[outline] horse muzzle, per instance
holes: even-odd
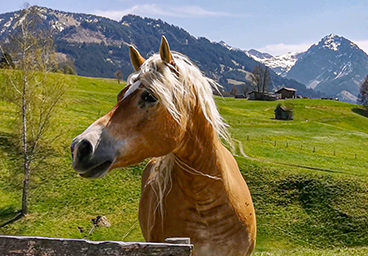
[[[85,132],[78,136],[74,139],[71,146],[71,150],[73,162],[73,167],[82,177],[92,179],[100,178],[106,175],[106,174],[110,169],[115,160],[116,152],[113,141],[109,137],[103,130],[103,128],[89,127]]]

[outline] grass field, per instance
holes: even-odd
[[[269,162],[286,165],[290,164],[315,168],[338,173],[367,176],[368,166],[368,150],[368,118],[360,114],[362,110],[358,106],[334,101],[318,100],[297,100],[291,101],[295,110],[295,121],[279,121],[274,119],[274,110],[277,103],[273,102],[249,101],[231,99],[217,100],[222,113],[232,127],[232,133],[235,138],[242,141],[246,151],[249,156]]]
[[[278,102],[264,102],[216,98],[222,114],[230,125],[233,138],[241,142],[247,158],[238,153],[237,160],[251,191],[256,208],[258,227],[258,237],[255,255],[368,255],[368,202],[367,150],[368,142],[368,119],[359,106],[333,101],[311,100],[293,100],[295,121],[275,121],[273,112]],[[61,145],[51,148],[47,164],[33,174],[30,207],[30,214],[24,219],[0,228],[0,234],[17,235],[30,235],[98,240],[143,241],[137,218],[140,189],[140,179],[144,163],[139,166],[116,171],[100,180],[86,180],[78,176],[72,168],[69,148],[71,140],[99,117],[109,111],[115,105],[117,93],[123,88],[113,80],[84,78],[72,76],[73,85],[68,93],[68,102],[65,106],[60,121],[65,138]],[[9,103],[0,102],[0,224],[12,218],[20,208],[22,174],[19,167],[18,153],[10,127],[14,113]],[[104,214],[113,225],[109,228],[99,228],[88,234],[92,226],[91,219]]]

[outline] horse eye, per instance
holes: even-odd
[[[144,102],[151,103],[153,103],[157,101],[157,99],[148,91],[146,91],[142,93],[141,98]]]

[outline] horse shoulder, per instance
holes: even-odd
[[[223,167],[222,175],[226,192],[229,200],[239,219],[247,229],[248,234],[250,235],[249,237],[255,244],[256,234],[256,221],[254,208],[251,195],[248,187],[240,171],[237,163],[235,159],[232,155],[223,145],[220,149],[221,152],[220,155],[222,159]]]

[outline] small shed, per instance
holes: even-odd
[[[289,108],[280,104],[278,104],[275,110],[275,119],[280,120],[294,120],[294,112],[292,108]]]
[[[275,92],[279,99],[292,99],[296,98],[296,94],[297,90],[293,88],[288,88],[284,87]]]

